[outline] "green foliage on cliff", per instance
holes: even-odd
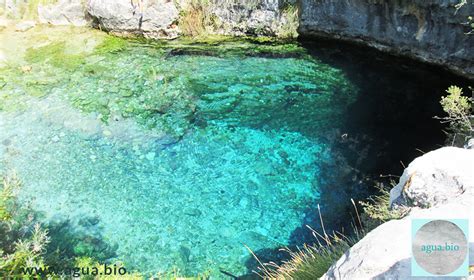
[[[473,122],[474,122],[472,98],[463,95],[463,91],[460,87],[452,86],[445,91],[449,94],[442,97],[440,103],[447,115],[447,117],[440,118],[443,123],[448,123],[449,127],[448,135],[449,139],[448,140],[454,145],[463,145],[465,141],[473,137],[474,131],[474,127]]]
[[[377,187],[379,191],[379,194],[374,196],[369,197],[367,201],[360,201],[359,204],[364,208],[361,214],[361,218],[364,229],[364,232],[368,232],[375,228],[381,224],[391,220],[403,218],[407,212],[403,209],[394,209],[390,208],[390,192],[380,183]],[[392,186],[396,185],[392,181]]]
[[[297,38],[299,34],[298,35],[299,19],[299,10],[297,4],[285,4],[281,11],[282,17],[282,24],[280,28],[277,33],[277,37],[284,39],[290,39]]]
[[[185,7],[181,12],[178,24],[181,30],[185,36],[195,37],[200,36],[204,36],[213,31],[215,27],[216,23],[216,18],[210,10],[211,6],[211,2],[208,0],[190,0]]]

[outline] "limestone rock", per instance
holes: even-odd
[[[15,25],[15,30],[19,32],[24,32],[36,26],[36,23],[33,21],[22,21]]]
[[[87,14],[85,6],[82,1],[72,0],[60,0],[53,4],[42,5],[38,5],[38,16],[40,23],[43,23],[55,25],[66,25],[81,26],[85,26],[90,24],[90,20]]]
[[[150,0],[143,0],[141,6],[138,5],[138,1],[120,0],[89,0],[87,8],[88,12],[95,20],[100,28],[118,34],[139,34],[151,38],[174,38],[178,36],[178,30],[174,23],[177,21],[179,12],[173,1],[161,0],[154,1]]]
[[[304,36],[318,35],[351,41],[360,43],[393,53],[409,56],[420,60],[443,65],[466,76],[474,77],[474,36],[466,36],[470,28],[465,22],[468,16],[474,14],[474,5],[467,4],[456,12],[455,5],[461,1],[445,0],[402,0],[398,1],[384,0],[371,1],[363,0],[340,1],[328,0],[301,0],[300,34]]]
[[[454,200],[468,192],[471,196],[474,189],[474,150],[469,150],[451,147],[445,147],[426,154],[414,160],[405,170],[399,182],[390,192],[390,200],[391,206],[401,205],[410,206],[416,206],[425,208],[434,206]]]
[[[427,208],[413,207],[408,216],[400,220],[393,220],[385,223],[370,232],[343,255],[336,263],[332,265],[322,279],[420,279],[432,279],[420,277],[411,277],[411,219],[469,219],[471,222],[474,218],[474,210],[471,206],[474,199],[474,186],[473,182],[474,168],[474,154],[472,150],[447,147],[426,154],[414,160],[405,171],[398,185],[391,191],[391,203],[395,205],[431,207]],[[474,235],[470,234],[469,240],[470,256],[470,266],[474,261]],[[474,224],[470,222],[469,231],[474,233]],[[437,279],[454,279],[447,277],[437,277]],[[470,279],[474,279],[471,275]]]
[[[245,34],[275,36],[276,35],[280,26],[281,10],[280,1],[276,0],[257,1],[251,0],[244,0],[236,4],[224,4],[214,0],[211,11],[218,19],[218,23],[220,23],[217,33],[232,35],[241,35]]]
[[[466,201],[463,203],[451,203],[428,209],[414,209],[409,216],[399,220],[393,220],[385,223],[373,230],[344,254],[328,271],[322,278],[327,280],[348,279],[381,279],[399,280],[412,279],[421,280],[433,278],[415,277],[411,277],[411,219],[415,218],[420,219],[456,219],[463,218],[473,220],[474,214],[470,209],[470,204]],[[471,264],[474,260],[474,238],[471,233],[469,241],[470,255]],[[435,279],[454,279],[451,277],[438,277]],[[474,230],[472,223],[470,223],[470,233]]]

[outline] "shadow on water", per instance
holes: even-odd
[[[114,260],[117,255],[116,253],[117,245],[112,245],[106,242],[103,237],[99,219],[96,217],[85,216],[77,220],[71,220],[56,216],[47,221],[42,214],[29,209],[20,209],[14,219],[16,222],[10,225],[4,222],[0,223],[0,247],[5,249],[5,254],[10,254],[14,252],[17,241],[27,239],[31,234],[36,223],[41,222],[41,228],[48,232],[49,242],[44,249],[44,254],[42,255],[45,265],[58,272],[66,272],[70,271],[77,266],[76,262],[78,258],[88,257],[97,262],[107,264]]]
[[[295,248],[305,243],[314,243],[315,239],[306,225],[316,229],[321,229],[319,214],[316,205],[320,205],[326,231],[339,231],[351,235],[354,209],[350,199],[357,201],[365,199],[369,196],[377,193],[374,182],[389,183],[390,178],[396,181],[406,165],[422,153],[441,147],[445,140],[444,127],[433,116],[442,116],[443,112],[439,102],[448,87],[452,85],[462,86],[467,89],[471,82],[437,67],[381,53],[369,48],[346,43],[317,39],[319,40],[304,40],[300,43],[308,50],[311,55],[322,62],[342,70],[349,80],[359,88],[360,92],[355,102],[350,105],[341,126],[326,132],[323,138],[331,147],[332,160],[323,163],[316,184],[320,189],[320,197],[311,208],[305,211],[305,217],[300,227],[294,230],[289,240],[290,248]],[[279,251],[279,248],[267,248],[254,252],[262,262],[272,261],[278,263],[289,258],[289,254]],[[246,263],[249,273],[257,269],[259,263],[251,256]]]
[[[62,219],[59,217],[46,225],[51,240],[46,249],[47,253],[44,262],[52,264],[61,269],[69,269],[74,266],[74,260],[79,257],[89,257],[101,263],[106,263],[112,258],[116,257],[116,252],[117,246],[108,244],[103,238],[99,224],[100,220],[96,217],[83,217],[75,223],[70,220]]]

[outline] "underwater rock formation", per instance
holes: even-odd
[[[396,201],[399,207],[408,207],[411,214],[400,220],[393,220],[385,223],[370,232],[350,249],[334,264],[321,279],[411,279],[411,219],[474,219],[474,214],[471,210],[471,205],[474,198],[474,151],[470,150],[450,147],[445,147],[426,154],[414,160],[405,171],[398,184],[391,192],[391,202]],[[474,238],[471,234],[469,241],[471,265],[473,260]],[[399,199],[403,196],[410,199]],[[472,223],[469,230],[473,230]],[[411,207],[417,205],[421,207]],[[432,208],[422,208],[429,206]],[[455,185],[451,184],[456,181]]]

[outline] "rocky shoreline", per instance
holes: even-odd
[[[411,268],[411,219],[466,219],[473,220],[472,202],[474,198],[474,150],[449,147],[445,147],[425,154],[414,160],[405,170],[399,182],[390,192],[390,203],[392,208],[403,208],[410,213],[402,219],[389,221],[372,230],[341,257],[336,263],[332,265],[322,279],[412,279]],[[470,267],[474,259],[474,238],[471,233],[469,240],[469,251]],[[469,226],[470,232],[474,231],[474,226],[471,222]],[[443,277],[439,279],[453,279],[450,277]],[[468,279],[474,279],[471,275]]]
[[[327,37],[370,46],[382,51],[441,66],[470,79],[474,78],[474,37],[465,34],[471,29],[466,23],[468,16],[474,14],[474,5],[465,5],[461,9],[456,8],[457,0],[446,0],[414,1],[406,0],[393,2],[388,0],[368,1],[363,0],[341,1],[320,0],[316,1],[304,0],[292,1],[267,0],[263,1],[246,0],[237,3],[230,1],[210,1],[207,5],[198,7],[200,13],[205,14],[207,23],[206,33],[213,34],[238,36],[243,35],[268,36],[278,36],[292,28],[298,28],[298,35],[306,37]],[[91,26],[122,36],[138,35],[156,39],[173,39],[185,34],[179,23],[185,14],[197,8],[185,0],[176,1],[162,0],[155,1],[147,0],[128,1],[124,0],[90,0],[86,3],[78,0],[59,0],[52,4],[38,5],[35,11],[28,11],[37,23],[59,25]],[[3,6],[3,15],[0,14],[0,26],[5,25],[8,19],[24,19],[24,11],[15,0],[0,0],[0,7]],[[288,7],[295,7],[299,12],[296,16],[286,12]],[[27,23],[17,29],[21,31],[33,26],[30,19]],[[293,20],[295,26],[289,26]]]

